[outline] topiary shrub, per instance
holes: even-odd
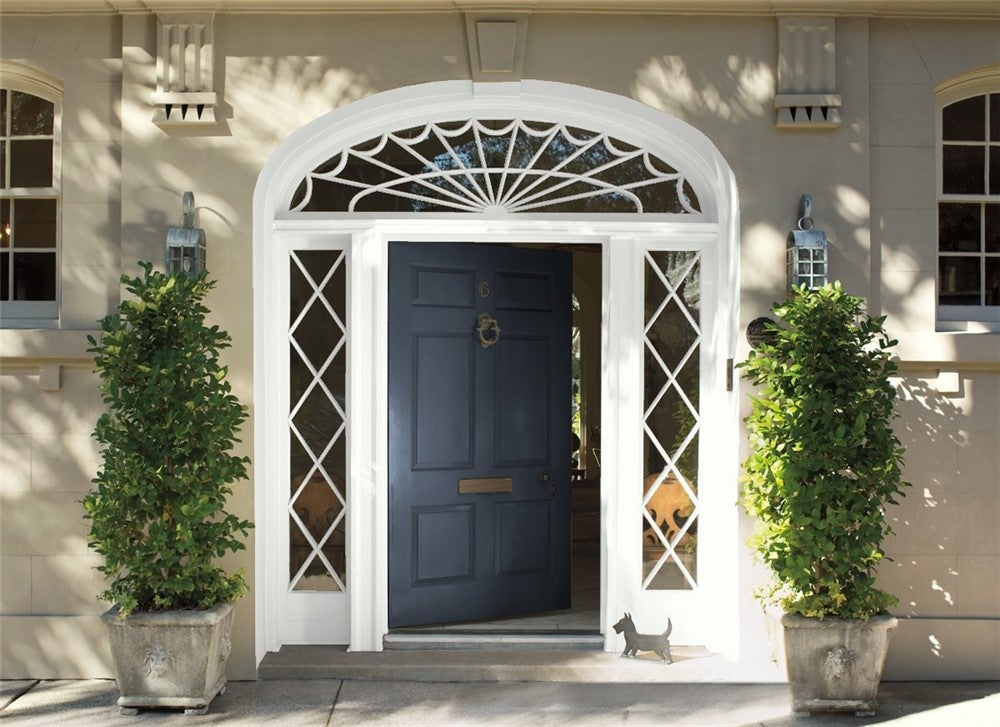
[[[215,560],[245,547],[238,534],[245,537],[253,524],[224,511],[231,483],[246,478],[248,459],[230,454],[248,412],[232,392],[218,354],[230,345],[229,334],[205,323],[204,297],[215,285],[203,273],[194,279],[182,273],[171,275],[153,271],[150,263],[140,263],[145,275],[121,280],[133,298],[120,303],[117,314],[102,319],[100,341],[88,337],[107,411],[98,419],[93,435],[101,446],[102,463],[83,504],[90,523],[89,544],[105,561],[98,569],[112,582],[99,597],[119,604],[121,619],[132,612],[206,608],[236,599],[248,589],[241,571],[228,576]]]
[[[751,545],[775,576],[775,586],[765,599],[778,602],[786,612],[821,618],[828,616],[864,620],[891,607],[898,599],[875,587],[873,571],[883,557],[882,543],[891,530],[884,511],[907,486],[901,475],[903,450],[891,427],[896,393],[888,379],[898,370],[888,351],[896,344],[884,331],[884,319],[865,315],[861,299],[846,294],[838,282],[817,290],[795,289],[790,299],[772,310],[780,323],[769,325],[770,336],[741,364],[743,376],[758,387],[747,422],[752,452],[745,462],[744,506],[758,523]]]

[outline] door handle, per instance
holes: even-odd
[[[476,330],[478,334],[480,343],[483,348],[488,348],[497,343],[500,337],[501,330],[496,320],[488,313],[479,313],[477,317]]]
[[[544,485],[548,485],[550,495],[553,496],[557,493],[557,485],[551,481],[550,475],[547,473],[542,473],[538,478],[540,482]]]

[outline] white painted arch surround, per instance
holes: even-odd
[[[736,503],[738,471],[738,408],[736,391],[726,391],[727,361],[735,356],[739,298],[738,201],[733,172],[709,139],[689,125],[632,99],[571,85],[541,81],[510,84],[445,81],[386,91],[326,114],[291,134],[270,157],[259,176],[253,203],[255,614],[256,660],[288,643],[348,643],[352,651],[380,651],[387,628],[387,260],[388,240],[586,242],[602,244],[602,460],[601,627],[609,651],[618,647],[611,625],[625,609],[632,612],[640,626],[662,623],[679,608],[692,617],[675,621],[675,640],[695,639],[733,660],[739,655],[738,558],[740,547]],[[335,152],[389,130],[472,116],[558,121],[603,132],[646,149],[681,170],[699,195],[701,215],[439,214],[289,213],[287,204],[303,176]],[[703,255],[702,433],[700,483],[702,514],[699,557],[712,563],[711,572],[701,570],[698,592],[641,591],[641,488],[616,488],[613,482],[641,482],[642,406],[642,269],[645,249],[702,249]],[[349,581],[347,593],[289,593],[288,588],[288,428],[288,262],[291,249],[346,249],[348,269],[348,479],[347,564]]]

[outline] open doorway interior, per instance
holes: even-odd
[[[601,522],[601,391],[602,257],[600,244],[515,243],[512,247],[569,251],[572,255],[573,281],[572,289],[571,380],[566,383],[572,390],[570,419],[572,456],[570,471],[571,504],[571,608],[503,618],[406,627],[398,630],[407,632],[560,633],[572,634],[599,633],[601,589],[600,572]]]

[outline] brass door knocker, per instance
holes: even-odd
[[[478,334],[481,346],[484,348],[488,348],[499,341],[501,330],[496,320],[488,313],[483,312],[477,316],[477,323],[476,330]]]

